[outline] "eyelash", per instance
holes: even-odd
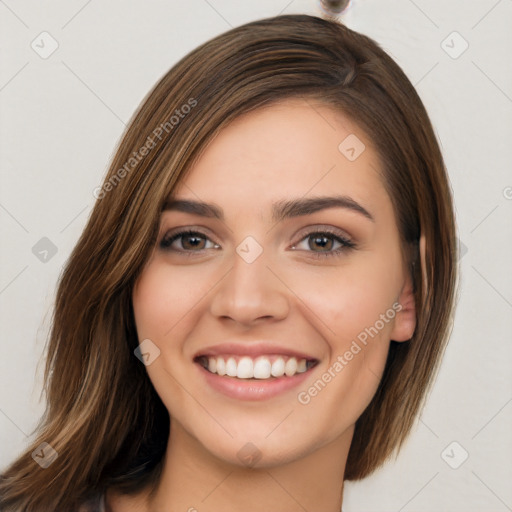
[[[313,251],[305,251],[311,253],[312,257],[319,259],[330,257],[339,257],[343,253],[357,248],[356,244],[351,240],[328,228],[310,232],[305,234],[293,247],[297,245],[301,242],[315,235],[326,235],[341,244],[339,248],[334,250],[317,252]],[[174,241],[186,235],[202,238],[209,240],[209,237],[200,231],[187,229],[171,234],[166,234],[161,240],[159,245],[162,250],[176,252],[187,255],[189,257],[193,256],[193,253],[200,253],[208,249],[202,249],[198,251],[172,249],[171,246]]]

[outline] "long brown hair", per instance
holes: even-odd
[[[5,470],[0,480],[0,508],[4,511],[36,512],[74,509],[92,492],[102,492],[109,486],[130,494],[158,481],[169,434],[169,415],[134,352],[138,345],[131,302],[132,288],[155,242],[160,214],[165,201],[214,136],[231,121],[242,114],[286,98],[299,97],[320,100],[353,119],[374,143],[383,164],[383,177],[393,203],[403,246],[411,249],[409,262],[415,287],[417,326],[411,341],[391,344],[383,379],[372,401],[357,422],[346,468],[345,479],[359,479],[373,472],[404,440],[412,426],[434,376],[449,333],[456,284],[455,231],[451,193],[441,152],[428,116],[418,94],[399,66],[370,38],[350,30],[339,22],[306,15],[284,15],[252,22],[215,37],[185,56],[158,82],[135,113],[115,153],[87,225],[60,278],[45,370],[46,411],[31,447]],[[59,454],[45,470],[39,467],[30,454],[44,441]],[[426,240],[424,262],[417,257],[420,235]]]

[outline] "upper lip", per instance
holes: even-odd
[[[298,359],[317,360],[314,356],[291,348],[280,346],[275,343],[261,342],[254,343],[246,342],[239,342],[237,343],[223,343],[200,349],[194,355],[193,359],[203,356],[235,355],[244,356],[249,356],[254,357],[273,354],[294,357]]]

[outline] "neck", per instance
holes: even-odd
[[[249,512],[268,510],[275,512],[302,512],[306,511],[337,512],[341,511],[343,484],[343,476],[353,431],[348,431],[333,441],[298,459],[271,467],[253,468],[230,464],[215,457],[177,423],[173,423],[165,457],[161,478],[155,490],[146,500],[147,510],[170,510],[194,512],[206,512],[222,510],[228,512],[243,510]]]

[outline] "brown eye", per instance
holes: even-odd
[[[291,249],[298,249],[303,250],[311,256],[318,258],[323,257],[338,256],[352,249],[356,249],[356,244],[351,240],[337,232],[336,233],[328,231],[315,231],[311,232],[301,239],[299,243],[294,245]]]
[[[320,235],[308,236],[309,244],[309,248],[315,249],[315,246],[320,248],[322,250],[331,250],[333,245],[333,237],[329,235],[322,234]]]
[[[200,236],[196,235],[191,235],[185,234],[180,237],[182,241],[182,247],[187,250],[196,249],[200,249],[204,248],[204,243],[205,239]]]
[[[187,230],[164,236],[160,243],[160,248],[166,250],[180,252],[199,252],[206,249],[211,248],[206,246],[209,241],[216,248],[220,247],[216,244],[213,244],[209,238],[202,233],[195,231]],[[177,246],[175,242],[177,242]]]

